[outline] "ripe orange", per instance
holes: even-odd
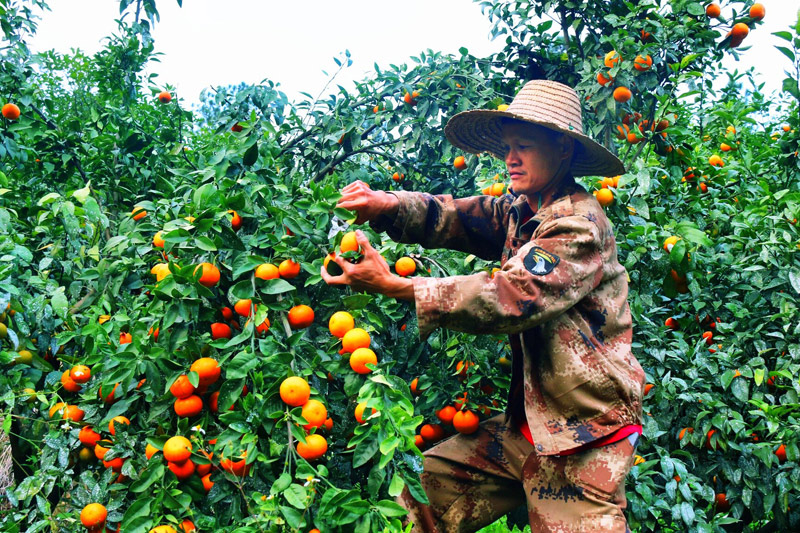
[[[365,423],[368,417],[373,415],[377,412],[375,408],[371,408],[371,414],[366,417],[364,416],[364,412],[367,406],[366,402],[360,402],[356,407],[354,412],[356,421],[361,424]]]
[[[265,263],[258,266],[255,271],[255,277],[263,280],[276,279],[280,277],[280,273],[278,269],[275,265],[269,263]]]
[[[679,325],[676,319],[671,317],[668,317],[665,322],[665,326],[669,328],[669,329],[676,330],[678,329]]]
[[[182,436],[173,436],[166,441],[163,448],[163,454],[166,460],[177,463],[182,462],[190,458],[193,448],[191,442],[186,438]]]
[[[249,317],[251,313],[252,301],[251,299],[242,299],[237,301],[234,305],[234,311],[241,316],[245,317]],[[254,309],[257,310],[257,305]]]
[[[371,340],[369,335],[363,328],[353,328],[346,333],[342,338],[342,353],[352,353],[359,348],[369,348]]]
[[[715,167],[724,167],[724,162],[719,155],[715,154],[711,156],[710,156],[708,162],[709,160],[709,164]]]
[[[675,236],[670,236],[665,240],[663,244],[663,248],[666,252],[671,253],[672,249],[679,239],[679,237]]]
[[[80,519],[83,526],[87,528],[96,528],[105,523],[107,516],[107,510],[101,503],[90,503],[81,509]]]
[[[221,369],[215,359],[208,357],[203,357],[196,360],[191,365],[190,370],[196,372],[199,377],[199,387],[206,387],[211,385],[217,381],[220,377]]]
[[[652,66],[653,62],[651,56],[646,54],[645,56],[637,55],[634,61],[634,68],[638,71],[645,71],[649,70]]]
[[[692,427],[682,428],[678,435],[678,440],[683,440],[684,436],[688,433],[690,434],[694,431]]]
[[[17,120],[20,115],[20,109],[16,104],[12,103],[6,103],[2,108],[2,114],[6,119],[11,120]]]
[[[647,383],[644,387],[644,396],[646,396],[648,395],[650,391],[654,386],[653,384]]]
[[[421,435],[415,435],[415,440],[414,444],[418,449],[422,449],[426,443]]]
[[[147,212],[142,208],[138,206],[136,206],[132,209],[131,214],[131,216],[135,222],[136,221],[140,220],[143,218],[147,215]]]
[[[342,338],[346,333],[354,328],[354,320],[351,314],[345,311],[338,311],[333,314],[329,320],[329,330],[334,337]]]
[[[442,423],[448,424],[452,423],[454,417],[457,411],[456,411],[455,407],[448,405],[437,411],[436,415]]]
[[[414,378],[410,384],[410,390],[413,395],[419,395],[420,393],[418,390],[419,378]]]
[[[214,483],[211,479],[211,473],[209,473],[202,477],[201,481],[204,488],[206,492],[210,491],[214,484]]]
[[[393,172],[392,179],[397,182],[398,182],[402,180],[402,176],[400,173],[396,172],[394,174]]]
[[[103,401],[103,402],[107,404],[115,402],[115,398],[114,394],[118,387],[120,383],[116,383],[113,387],[110,393],[104,395],[102,391],[102,385],[98,390],[98,394]]]
[[[350,359],[350,366],[357,374],[367,374],[372,371],[365,365],[370,364],[377,365],[377,356],[370,348],[359,348],[352,352]]]
[[[409,276],[414,274],[416,270],[416,264],[414,260],[410,257],[404,256],[397,260],[395,264],[395,270],[398,275],[404,277]]]
[[[505,184],[501,183],[493,183],[490,190],[492,196],[499,197],[503,195],[505,188]]]
[[[156,276],[157,283],[159,282],[171,274],[168,263],[158,263],[151,268],[150,273]]]
[[[101,435],[95,431],[91,425],[87,425],[82,428],[79,433],[79,440],[83,445],[88,447],[93,448],[101,438]]]
[[[615,65],[621,61],[621,57],[614,49],[605,55],[604,62],[605,66],[612,69]]]
[[[765,6],[760,3],[756,3],[749,9],[749,14],[750,18],[756,21],[762,20],[765,16]]]
[[[180,375],[169,388],[170,393],[176,398],[182,399],[192,395],[195,391],[195,387],[191,383],[186,375]]]
[[[308,382],[304,379],[298,376],[293,376],[285,379],[281,384],[279,391],[281,399],[287,404],[293,407],[302,406],[309,400],[310,394],[310,388]]]
[[[268,332],[271,324],[268,318],[265,318],[264,322],[263,322],[255,328],[258,336],[262,336]],[[245,324],[245,327],[249,326],[250,320],[248,319]]]
[[[170,102],[172,98],[170,93],[166,91],[161,91],[163,92],[159,93],[158,98],[159,102],[165,104]]]
[[[452,422],[455,429],[462,434],[471,434],[477,431],[479,424],[479,418],[475,413],[469,410],[465,410],[459,411],[454,415]]]
[[[610,75],[606,75],[602,72],[598,72],[597,76],[596,77],[597,82],[602,86],[605,86],[612,82],[613,82],[614,78]]]
[[[120,345],[127,344],[132,342],[132,335],[128,332],[121,332],[120,335]]]
[[[715,505],[716,511],[724,513],[729,511],[731,507],[729,502],[726,497],[726,493],[718,493],[715,497]]]
[[[322,435],[316,434],[306,435],[306,443],[298,442],[297,447],[297,451],[300,456],[309,461],[315,460],[321,457],[326,453],[328,446],[326,439]]]
[[[353,230],[344,234],[341,241],[340,246],[340,253],[344,253],[354,251],[359,251],[359,247],[356,234]]]
[[[145,451],[146,459],[149,460],[153,457],[152,456],[161,451],[150,444],[148,443],[146,446]]]
[[[184,519],[179,526],[178,531],[185,533],[190,533],[196,531],[196,528],[192,521],[188,519]]]
[[[60,411],[62,414],[62,418],[75,422],[79,422],[83,420],[85,413],[83,410],[76,405],[67,405]]]
[[[419,96],[419,91],[414,91],[411,93],[406,92],[403,99],[405,103],[406,103],[412,106],[416,105],[417,102],[415,98]]]
[[[223,306],[220,310],[221,314],[224,319],[229,321],[233,319],[233,312],[229,307],[225,306]]]
[[[88,366],[84,365],[74,365],[69,372],[69,377],[76,383],[81,384],[85,383],[89,380],[91,376],[91,372]]]
[[[291,327],[295,329],[301,329],[309,327],[313,323],[314,317],[314,312],[312,308],[306,305],[302,304],[291,308],[288,313],[288,320]]]
[[[314,399],[309,399],[302,407],[302,416],[309,423],[303,426],[307,430],[317,427],[321,427],[326,423],[327,417],[327,410],[323,403]]]
[[[721,9],[719,5],[715,3],[710,3],[706,8],[706,15],[711,18],[718,18],[721,13]]]
[[[750,30],[748,25],[740,22],[734,25],[731,31],[731,39],[740,43],[749,33]]]
[[[242,220],[239,214],[234,210],[228,210],[227,213],[231,215],[231,226],[234,231],[238,231],[242,225]]]
[[[453,165],[456,170],[459,171],[463,170],[467,168],[467,164],[465,160],[464,156],[457,156],[454,160]]]
[[[442,439],[444,436],[444,432],[441,426],[437,424],[424,424],[420,429],[420,434],[425,441],[429,443],[432,443]]]
[[[300,265],[289,258],[280,263],[279,267],[279,272],[281,277],[285,279],[292,279],[298,276],[300,272]]]
[[[726,143],[721,143],[720,146],[720,150],[724,152],[727,152],[731,150],[731,146]]]
[[[123,424],[130,425],[130,421],[127,417],[123,416],[116,416],[110,420],[109,425],[109,431],[111,435],[115,435],[115,426]]]
[[[187,479],[194,474],[196,468],[194,463],[190,460],[186,460],[180,463],[172,462],[168,461],[167,465],[168,465],[169,470],[173,472],[179,480],[183,480]]]
[[[614,199],[614,195],[612,191],[608,189],[601,189],[596,192],[596,197],[601,206],[605,207],[613,203]]]
[[[155,247],[164,248],[165,242],[162,236],[163,231],[159,231],[154,235],[153,240],[153,244]]]
[[[81,385],[77,383],[71,379],[69,370],[65,370],[62,374],[61,381],[63,388],[69,392],[78,392],[82,389]]]
[[[201,275],[198,281],[202,285],[209,288],[215,286],[220,280],[220,271],[214,264],[203,262],[195,268],[193,273],[195,276],[199,269],[202,269]]]
[[[631,99],[632,95],[631,91],[627,87],[621,86],[614,89],[613,96],[614,100],[620,103],[624,103]]]
[[[785,463],[787,459],[786,454],[785,444],[780,444],[780,446],[776,449],[774,453],[777,457],[778,459],[781,464]]]
[[[148,533],[177,533],[175,529],[172,527],[168,525],[160,525],[150,530]]]
[[[202,413],[203,404],[202,399],[196,395],[192,395],[185,398],[176,399],[174,403],[174,412],[180,417],[192,417]]]
[[[211,329],[211,335],[214,340],[223,338],[230,339],[232,336],[232,330],[227,324],[223,323],[212,323],[210,327]]]
[[[156,342],[158,339],[159,333],[159,329],[160,328],[156,327],[155,328],[151,326],[149,330],[148,331],[148,335],[153,337]]]

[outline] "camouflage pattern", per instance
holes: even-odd
[[[421,480],[430,501],[429,505],[419,504],[406,489],[397,501],[409,510],[408,521],[414,523],[413,532],[473,532],[493,522],[518,506],[526,503],[532,532],[573,533],[623,533],[628,531],[623,511],[626,506],[624,480],[634,461],[635,435],[612,444],[571,455],[538,455],[532,446],[515,427],[510,426],[502,414],[482,423],[478,431],[471,435],[457,435],[426,451]]]
[[[523,195],[507,194],[499,198],[482,196],[459,199],[413,192],[393,191],[400,201],[397,216],[373,221],[373,229],[386,232],[396,241],[418,243],[427,248],[447,248],[471,253],[488,260],[500,260],[503,269],[491,277],[487,272],[443,278],[413,278],[420,337],[426,338],[437,326],[472,333],[508,333],[514,359],[507,415],[514,421],[527,420],[539,455],[554,455],[584,445],[630,424],[641,424],[644,372],[631,352],[632,321],[627,301],[627,273],[617,260],[616,245],[611,225],[595,198],[567,176],[553,202],[534,213]]]

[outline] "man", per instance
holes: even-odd
[[[501,261],[502,269],[492,277],[485,273],[445,278],[402,278],[394,274],[360,231],[357,236],[365,257],[358,265],[336,258],[344,273],[334,278],[322,270],[324,280],[415,302],[421,337],[426,338],[437,326],[475,333],[509,333],[514,358],[507,414],[484,421],[475,435],[456,435],[425,452],[424,473],[420,476],[431,504],[419,504],[406,492],[400,497],[418,531],[475,531],[526,502],[532,531],[565,532],[626,532],[624,479],[632,465],[636,441],[641,433],[641,404],[644,373],[631,352],[632,323],[627,301],[627,273],[619,263],[611,224],[596,200],[572,179],[577,175],[616,175],[625,171],[619,159],[583,133],[580,102],[575,90],[556,82],[538,80],[527,83],[505,111],[477,110],[460,113],[449,121],[444,133],[454,146],[472,153],[488,152],[505,161],[513,192],[498,199],[486,196],[461,199],[416,193],[374,191],[359,181],[345,187],[338,206],[358,212],[358,222],[368,221],[397,241],[418,243],[428,248],[450,248]]]

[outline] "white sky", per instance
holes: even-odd
[[[175,0],[158,0],[157,4],[161,17],[153,32],[157,51],[164,54],[148,71],[158,73],[157,83],[175,85],[181,97],[190,102],[197,102],[200,91],[209,86],[259,82],[266,78],[279,83],[290,99],[298,98],[300,90],[316,96],[328,78],[323,72],[333,73],[337,68],[332,59],[348,48],[354,64],[335,80],[347,87],[347,80],[360,79],[373,70],[374,62],[385,69],[391,63],[410,63],[410,57],[428,49],[455,54],[462,45],[478,57],[501,50],[504,40],[489,41],[490,23],[473,0],[185,0],[181,9]],[[30,44],[34,51],[53,49],[64,53],[76,47],[91,55],[103,47],[103,38],[117,31],[115,20],[119,17],[119,0],[50,0],[51,12],[43,12],[36,38]],[[797,19],[797,3],[789,0],[763,0],[767,14],[763,24],[749,34],[744,45],[752,45],[738,64],[730,60],[725,66],[743,71],[755,65],[769,92],[779,89],[790,61],[772,46],[783,43],[772,32],[784,30]]]

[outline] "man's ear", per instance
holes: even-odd
[[[561,148],[561,160],[570,160],[572,159],[575,147],[575,141],[570,135],[562,134],[559,140],[559,144]]]

